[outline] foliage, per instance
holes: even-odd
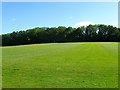
[[[52,28],[45,27],[41,27],[43,28],[38,27],[24,31],[22,31],[5,34],[2,35],[2,42],[3,40],[2,44],[3,46],[16,45],[32,44],[39,43],[51,43],[58,42],[56,43],[67,42],[116,42],[120,41],[120,29],[117,28],[109,25],[104,25],[100,24],[102,25],[90,25],[86,27],[82,26],[82,27],[75,28],[69,27],[60,26],[56,28],[57,27],[50,27]]]

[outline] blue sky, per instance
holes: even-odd
[[[118,22],[118,3],[116,2],[77,2],[76,3],[70,2],[3,2],[2,5],[2,33],[7,33],[15,31],[25,30],[30,28],[39,27],[46,27],[69,26],[76,27],[89,24],[105,24],[110,25],[117,26]]]

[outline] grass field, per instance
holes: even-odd
[[[96,43],[90,42],[91,43],[88,42],[84,43],[62,43],[56,44],[58,43],[48,44],[38,44],[32,45],[14,46],[4,47],[2,48],[3,52],[3,60],[2,62],[3,66],[2,70],[3,76],[3,88],[113,88],[118,87],[118,43],[106,42],[100,42]]]
[[[0,89],[2,89],[2,47],[0,47]]]

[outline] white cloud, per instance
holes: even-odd
[[[70,16],[69,19],[73,19],[74,17],[75,16]]]
[[[95,23],[87,21],[84,21],[76,23],[74,27],[76,27],[87,26],[91,24],[91,25],[95,25]]]
[[[16,21],[16,18],[12,18],[11,21],[14,22]]]
[[[91,25],[100,24],[111,25],[115,27],[119,27],[118,26],[117,24],[107,23],[96,23],[88,21],[84,21],[80,22],[77,22],[73,27],[77,28],[78,27],[85,26],[85,27],[91,24]]]

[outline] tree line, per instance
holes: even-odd
[[[20,31],[4,34],[0,35],[2,38],[2,46],[6,46],[19,45],[31,44],[44,43],[54,43],[71,42],[119,42],[120,40],[120,28],[117,28],[110,25],[106,25],[100,24],[98,25],[89,25],[85,27],[86,26],[77,27],[79,28],[67,27],[62,26],[56,27],[50,27],[52,28],[46,27],[38,27],[31,29],[29,29],[25,31]]]

